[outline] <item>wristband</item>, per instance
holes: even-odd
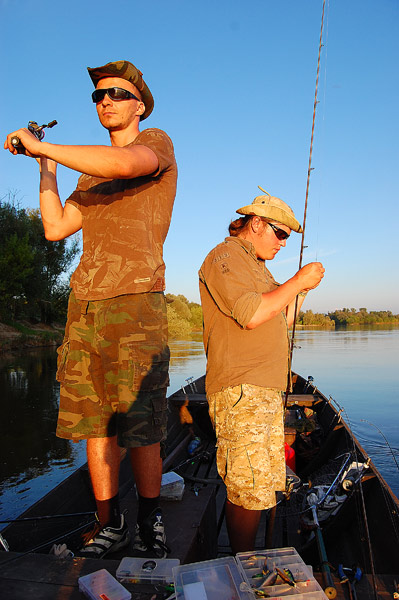
[[[299,293],[298,296],[305,297],[306,297],[307,293],[309,292],[307,291],[303,291]]]

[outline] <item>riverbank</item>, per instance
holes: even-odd
[[[46,325],[42,323],[34,324],[25,321],[20,322],[6,323],[0,323],[0,356],[10,352],[19,351],[24,348],[30,348],[54,346],[60,345],[62,343],[64,327],[56,324],[52,326]]]

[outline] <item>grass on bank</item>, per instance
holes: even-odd
[[[31,327],[25,322],[19,322],[11,320],[3,320],[3,324],[11,328],[12,333],[7,335],[0,335],[0,351],[12,350],[12,349],[24,347],[46,346],[54,344],[59,344],[62,342],[63,334],[63,328],[45,329],[41,329],[40,323],[37,328]]]

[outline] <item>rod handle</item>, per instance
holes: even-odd
[[[17,150],[18,154],[25,154],[25,148],[21,142],[19,137],[17,136],[13,136],[11,139],[11,143],[13,147]]]

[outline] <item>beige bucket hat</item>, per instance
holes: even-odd
[[[245,206],[237,210],[237,213],[245,215],[256,215],[265,218],[270,221],[275,221],[285,225],[295,232],[302,233],[302,227],[295,217],[294,213],[290,206],[280,199],[269,194],[262,187],[258,186],[259,188],[266,195],[257,196],[250,205]]]

